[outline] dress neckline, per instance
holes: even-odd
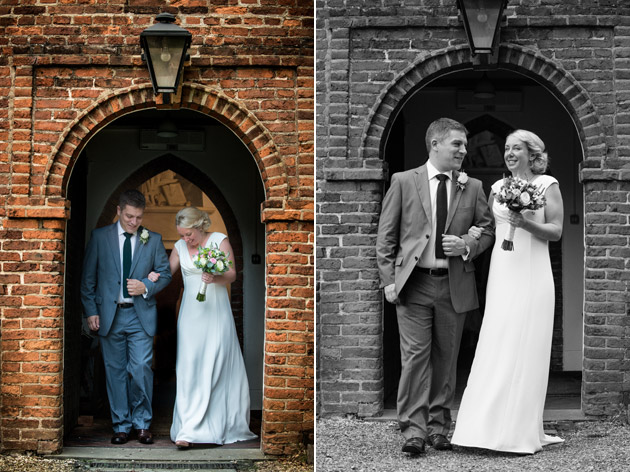
[[[194,255],[191,255],[187,245],[184,241],[184,244],[186,248],[186,253],[188,254],[190,261],[192,261],[194,256]],[[215,233],[209,233],[209,235],[205,243],[202,247],[207,247],[207,245],[212,237],[212,235]],[[198,250],[197,252],[195,255],[198,254]]]

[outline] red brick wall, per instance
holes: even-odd
[[[62,378],[65,228],[70,209],[65,193],[71,170],[88,138],[116,117],[144,107],[186,107],[207,113],[231,128],[248,147],[261,170],[267,199],[260,214],[267,226],[267,310],[262,444],[265,452],[273,454],[293,453],[313,430],[313,215],[314,159],[313,4],[307,0],[263,0],[181,1],[174,8],[169,2],[142,0],[92,2],[51,2],[41,6],[0,3],[0,268],[1,374],[0,390],[2,450],[56,451],[62,447],[63,425]],[[176,14],[181,25],[193,34],[190,64],[185,68],[183,91],[170,106],[152,92],[146,67],[140,58],[139,35],[162,10]]]

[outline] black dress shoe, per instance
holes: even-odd
[[[153,437],[151,432],[147,429],[140,429],[136,431],[138,436],[138,441],[143,444],[152,444],[153,442]]]
[[[111,443],[114,444],[119,445],[127,443],[128,439],[128,434],[123,432],[118,432],[113,435],[111,439]]]
[[[406,440],[402,448],[402,452],[416,455],[425,453],[425,441],[421,438],[416,437],[412,438]]]
[[[437,450],[452,450],[452,446],[450,442],[444,435],[440,434],[434,434],[429,436],[428,440],[428,444],[432,446]]]

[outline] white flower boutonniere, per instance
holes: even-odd
[[[140,240],[142,244],[146,244],[148,241],[150,236],[149,231],[145,228],[143,228],[140,235]]]
[[[456,182],[457,188],[462,191],[465,190],[466,185],[469,179],[468,175],[464,172],[460,172]]]

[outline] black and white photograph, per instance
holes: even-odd
[[[316,7],[316,464],[317,471],[614,471],[626,469],[629,440],[628,247],[629,135],[630,6],[620,2],[593,0],[425,0],[345,1],[321,0]]]

